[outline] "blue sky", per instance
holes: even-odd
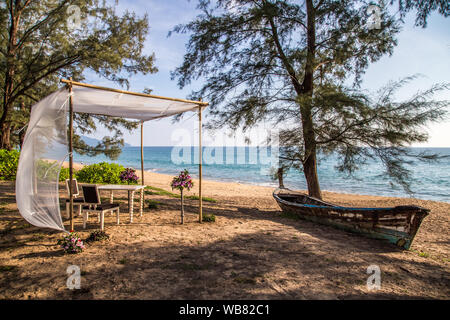
[[[402,100],[419,90],[429,88],[433,83],[448,82],[450,78],[450,20],[434,13],[429,19],[427,28],[414,27],[414,15],[409,15],[403,30],[398,37],[398,45],[391,57],[385,56],[377,62],[370,65],[364,77],[363,88],[374,92],[391,80],[395,80],[415,74],[423,75],[411,85],[401,91],[398,96]],[[195,83],[181,90],[177,86],[176,81],[170,80],[170,72],[182,63],[186,43],[189,35],[174,34],[168,38],[167,34],[175,25],[188,22],[199,13],[196,9],[197,0],[172,0],[168,1],[160,0],[118,0],[118,13],[126,10],[133,11],[141,15],[148,13],[150,29],[145,45],[145,53],[155,52],[157,65],[159,73],[145,76],[139,75],[131,77],[129,90],[140,92],[146,87],[152,88],[154,94],[173,97],[184,98],[193,90],[200,88],[200,83]],[[188,114],[180,123],[173,124],[171,119],[146,122],[144,126],[144,145],[151,146],[162,146],[194,143],[196,139],[197,117],[192,114]],[[445,121],[432,125],[427,129],[430,135],[430,140],[425,144],[414,146],[439,147],[450,147],[450,118]],[[204,145],[218,145],[229,144],[228,132],[218,131],[215,135],[204,132]],[[111,82],[98,78],[95,74],[86,73],[86,82],[109,87],[118,87]],[[140,135],[137,131],[130,133],[126,132],[124,136],[126,142],[132,145],[140,145]],[[100,138],[108,132],[101,128],[91,137]],[[243,145],[243,136],[240,132],[236,132],[236,144]],[[450,99],[449,93],[438,98],[445,99]]]

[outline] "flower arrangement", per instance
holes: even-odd
[[[186,189],[189,191],[193,186],[194,185],[192,181],[192,179],[187,169],[186,169],[182,171],[181,172],[178,176],[174,177],[170,185],[173,189],[171,190],[176,189],[180,190],[181,196],[181,224],[185,223],[184,222],[184,201],[183,190]]]
[[[73,232],[68,233],[70,234],[64,236],[63,238],[58,240],[57,244],[64,250],[64,253],[72,254],[81,253],[85,248],[83,242],[77,233]]]
[[[136,170],[135,170],[131,168],[126,168],[125,170],[121,172],[120,176],[120,180],[123,182],[127,182],[128,184],[133,183],[131,184],[137,183],[139,179],[137,175],[136,174]]]
[[[174,189],[178,189],[181,191],[186,188],[188,190],[189,190],[193,187],[193,183],[190,175],[187,169],[184,169],[178,176],[174,177],[171,183],[172,190]]]

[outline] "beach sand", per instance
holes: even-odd
[[[431,208],[431,214],[425,218],[410,250],[402,250],[390,244],[305,221],[283,217],[272,195],[273,188],[234,183],[203,180],[203,196],[216,199],[217,203],[204,202],[204,214],[215,214],[215,223],[198,223],[198,201],[186,200],[185,225],[180,225],[180,199],[158,195],[145,195],[146,199],[160,202],[157,209],[145,209],[143,216],[139,218],[136,195],[134,223],[130,224],[125,193],[117,193],[115,199],[121,203],[121,225],[116,225],[114,216],[106,215],[105,230],[112,236],[109,241],[90,244],[82,254],[64,255],[55,243],[62,233],[30,226],[22,219],[17,210],[13,182],[0,182],[0,299],[387,299],[450,298],[450,239],[449,235],[450,203],[410,199],[355,195],[324,192],[324,200],[347,206],[368,206],[379,207],[411,204]],[[146,171],[145,184],[170,191],[171,176]],[[81,290],[69,290],[66,286],[68,265],[78,265],[81,270]],[[381,289],[370,292],[367,287],[367,267],[377,265],[381,270]],[[75,219],[75,229],[84,240],[98,225],[96,217],[90,219],[86,230],[82,229],[81,216]],[[194,180],[195,186],[188,194],[198,194],[198,181]],[[67,197],[64,185],[60,185],[61,197]],[[67,229],[69,222],[64,218]]]

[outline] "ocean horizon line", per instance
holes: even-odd
[[[277,164],[266,160],[271,160],[265,152],[266,147],[248,146],[233,148],[219,147],[220,153],[212,147],[204,146],[203,177],[209,180],[242,183],[256,185],[276,186],[277,182],[272,180],[271,168]],[[336,169],[340,157],[332,155],[320,156],[318,164],[318,174],[322,189],[341,193],[374,195],[381,196],[410,197],[409,193],[385,174],[385,169],[380,161],[373,159],[366,163],[350,177]],[[450,161],[440,161],[431,163],[415,161],[406,165],[407,169],[411,170],[411,186],[414,198],[439,201],[450,202]],[[183,169],[187,169],[194,175],[198,174],[197,146],[186,147],[190,151],[189,155],[179,155],[172,146],[144,146],[144,171],[173,175]],[[83,165],[87,165],[104,161],[117,163],[141,171],[140,146],[123,147],[123,151],[116,160],[108,159],[105,155],[91,156],[74,153],[74,161]],[[302,190],[306,189],[306,181],[301,171],[292,168],[286,172],[284,181],[285,185],[294,189]],[[429,148],[417,147],[409,150],[424,151],[450,157],[450,148]],[[226,150],[230,150],[229,156]]]
[[[222,148],[231,147],[268,147],[265,145],[231,145],[233,146],[227,145],[202,145],[203,148],[208,147],[224,147]],[[406,147],[404,148],[417,149],[450,149],[450,146],[441,147],[427,146],[409,146],[411,147]],[[143,147],[172,147],[198,147],[198,145],[178,145],[172,146],[166,145],[162,146],[152,145],[144,145]],[[131,147],[135,148],[139,148],[142,146],[138,145],[129,145],[127,146],[122,147],[125,148],[131,148]],[[279,146],[277,145],[267,145],[270,146]]]

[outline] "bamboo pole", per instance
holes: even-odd
[[[200,105],[198,114],[199,118],[199,222],[202,223],[202,108]]]
[[[141,121],[141,177],[141,185],[144,185],[144,158],[143,141],[143,127],[144,121]]]
[[[73,210],[73,113],[72,90],[72,86],[69,82],[69,139],[69,190],[70,202],[69,206],[70,220],[70,229],[71,233],[74,229]],[[70,82],[72,79],[70,77]]]
[[[143,129],[144,121],[141,121],[141,185],[144,186],[144,159],[143,140]],[[145,194],[144,189],[141,189],[140,194],[140,214],[141,218],[143,214],[143,206],[145,202]]]
[[[184,99],[173,98],[167,97],[148,94],[134,92],[117,89],[110,88],[104,87],[88,84],[78,82],[70,81],[72,80],[61,79],[61,82],[64,83],[79,86],[102,90],[107,91],[132,95],[151,98],[166,100],[186,103],[190,103],[199,105],[203,106],[207,106],[208,104],[207,102],[197,101],[188,100]]]

